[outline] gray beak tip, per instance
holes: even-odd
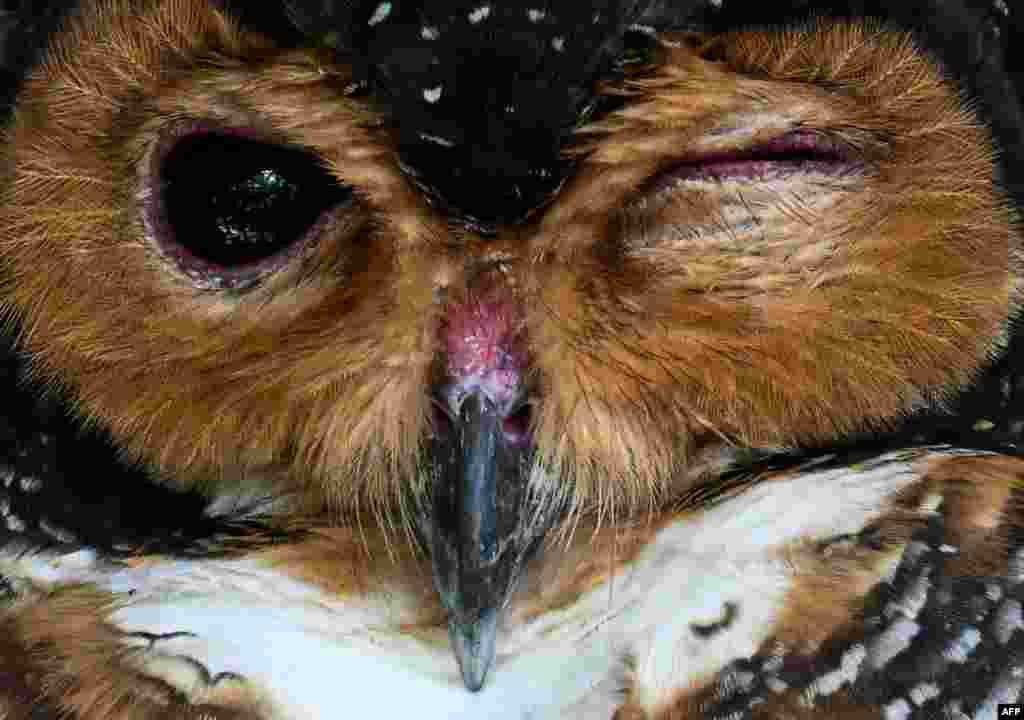
[[[497,627],[497,612],[489,609],[475,622],[467,624],[458,622],[453,618],[449,623],[449,635],[460,669],[463,681],[467,689],[473,692],[480,691],[495,656]]]

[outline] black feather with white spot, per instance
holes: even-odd
[[[595,104],[594,81],[613,73],[629,35],[625,30],[641,18],[646,3],[605,0],[578,3],[477,1],[430,3],[407,0],[376,1],[336,6],[330,13],[297,5],[294,14],[299,24],[335,48],[342,62],[354,65],[357,78],[371,89],[375,104],[384,110],[398,136],[401,166],[409,178],[448,216],[486,234],[499,224],[517,222],[550,198],[572,168],[563,152],[581,115]],[[701,6],[691,0],[680,6]]]

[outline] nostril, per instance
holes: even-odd
[[[522,399],[525,393],[518,389],[510,391],[506,388],[484,388],[477,386],[468,391],[449,385],[431,394],[430,429],[435,437],[453,436],[468,423],[472,425],[482,422],[500,435],[507,447],[521,450],[529,447],[532,416],[532,407],[529,401]],[[463,416],[466,400],[475,398],[483,417],[475,419]]]
[[[453,419],[445,405],[437,400],[432,399],[431,404],[433,426],[435,434],[440,435],[450,434],[453,430],[454,424]]]
[[[507,441],[514,446],[523,446],[528,444],[529,431],[532,414],[532,406],[528,403],[522,403],[519,407],[506,417],[502,419],[502,430]]]

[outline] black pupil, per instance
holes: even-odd
[[[226,268],[239,267],[266,259],[301,239],[324,211],[346,200],[350,193],[332,177],[314,155],[304,150],[224,134],[203,133],[181,139],[163,160],[161,175],[165,216],[176,242],[201,260]]]

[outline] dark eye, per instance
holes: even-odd
[[[302,149],[279,145],[221,131],[189,132],[171,142],[170,147],[160,154],[153,169],[150,217],[155,237],[163,252],[173,258],[187,275],[199,279],[217,278],[220,285],[231,286],[274,268],[291,255],[290,251],[310,238],[324,213],[351,199],[351,190],[337,182],[314,154]]]

